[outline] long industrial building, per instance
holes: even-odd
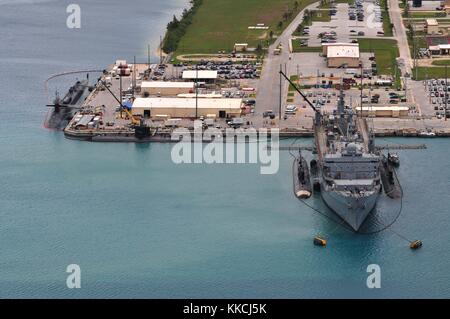
[[[195,89],[195,82],[176,82],[154,81],[144,81],[141,85],[141,93],[144,94],[146,93],[152,95],[171,96],[175,96],[179,94],[184,94],[193,93]]]
[[[138,115],[149,118],[162,118],[194,118],[196,115],[196,108],[197,110],[197,116],[224,118],[231,117],[237,117],[241,115],[242,99],[212,98],[201,98],[197,99],[193,98],[137,98],[134,102],[132,108],[133,115]]]
[[[395,118],[400,117],[407,117],[409,112],[409,107],[405,106],[363,106],[361,111],[361,107],[357,107],[356,110],[358,115],[362,112],[362,116],[377,117],[391,117]]]

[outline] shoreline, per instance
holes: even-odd
[[[137,137],[135,126],[130,126],[128,122],[125,127],[122,122],[122,127],[117,126],[110,129],[101,127],[91,128],[80,130],[71,127],[70,122],[64,130],[65,136],[70,139],[74,139],[99,142],[131,142],[140,143],[163,142],[168,143],[173,142],[170,137],[167,131],[160,133],[157,128],[155,134]],[[437,123],[422,124],[418,127],[415,123],[417,119],[409,117],[407,118],[399,117],[398,119],[403,121],[398,123],[382,120],[374,125],[374,136],[385,137],[450,137],[450,130],[446,127],[442,127]],[[287,138],[312,137],[314,136],[313,128],[308,124],[301,127],[300,121],[296,124],[298,128],[293,126],[289,126],[288,121],[282,123],[280,115],[280,122],[271,124],[271,128],[280,129],[280,137]],[[261,122],[260,113],[256,112],[255,114],[241,113],[240,117],[244,117],[247,122],[255,122],[257,124],[250,126],[258,131],[266,126]],[[174,52],[168,54],[163,51],[164,44],[167,39],[169,30],[170,22],[167,27],[165,36],[155,51],[161,56],[164,57],[163,64],[171,64],[167,60],[172,57]],[[198,6],[192,5],[184,10],[184,17],[196,14],[199,7],[204,4],[202,0],[196,0]],[[257,92],[253,98],[258,101],[258,97],[267,85],[260,87],[262,82],[261,77],[256,80]],[[301,10],[299,15],[294,17],[289,25],[285,25],[282,34],[294,27],[292,26],[298,18],[305,10],[308,6]],[[90,93],[83,106],[88,106],[92,97],[96,95],[99,90],[99,86]],[[288,53],[283,51],[282,55],[278,55],[278,59],[290,57]],[[109,120],[117,123],[113,113],[110,113]],[[274,59],[268,51],[263,55]],[[221,127],[223,136],[226,136],[224,126]],[[227,121],[223,121],[219,118],[219,122],[226,125]],[[315,1],[309,6],[315,6],[319,1]],[[155,128],[152,123],[149,127]],[[171,21],[177,21],[176,17]],[[184,33],[181,38],[186,35]],[[266,68],[265,64],[262,68]]]

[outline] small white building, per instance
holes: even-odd
[[[324,43],[322,46],[322,51],[323,55],[327,57],[327,63],[328,67],[339,67],[343,66],[351,68],[354,67],[358,67],[360,64],[360,60],[359,43]]]
[[[429,50],[432,55],[446,55],[450,54],[450,44],[441,44],[437,45],[429,46]]]
[[[134,102],[131,111],[133,115],[138,115],[150,118],[195,118],[197,108],[197,116],[224,118],[231,117],[238,117],[241,115],[242,99],[220,98],[143,98],[137,98]]]
[[[426,28],[427,34],[431,35],[434,34],[439,34],[439,25],[436,19],[433,19],[429,18],[431,19],[426,19]]]
[[[235,43],[234,46],[234,52],[244,52],[248,50],[248,43]]]
[[[146,93],[152,95],[171,96],[175,96],[179,94],[184,94],[193,93],[195,89],[195,82],[176,82],[154,81],[144,81],[141,85],[141,93],[144,94]]]
[[[183,80],[187,80],[191,81],[195,80],[196,81],[206,82],[210,83],[215,81],[218,77],[218,72],[213,70],[184,70],[182,76]]]

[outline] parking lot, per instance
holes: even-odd
[[[348,6],[350,4],[342,3],[336,4],[334,15],[331,15],[331,21],[327,22],[313,22],[311,26],[305,28],[302,38],[306,40],[309,47],[319,47],[322,43],[351,42],[357,38],[364,37],[371,38],[384,35],[383,34],[381,10],[377,2],[365,1],[357,5]],[[334,36],[324,38],[322,34],[334,33]]]
[[[326,58],[321,56],[317,53],[293,53],[291,56],[291,60],[289,64],[290,67],[288,71],[289,74],[298,75],[301,77],[313,76],[317,76],[317,74],[325,74],[325,76],[344,77],[351,76],[345,73],[349,71],[344,68],[331,68],[327,67]],[[364,69],[370,69],[372,61],[370,60],[374,55],[371,53],[360,53],[360,58]],[[368,81],[368,79],[364,79],[364,83]]]
[[[241,80],[258,79],[260,75],[260,68],[261,64],[254,61],[247,61],[245,60],[239,63],[235,63],[230,60],[224,61],[214,61],[205,59],[200,61],[199,60],[197,67],[199,71],[208,70],[217,71],[219,79],[228,80]],[[185,63],[181,63],[177,64],[168,64],[154,65],[152,69],[151,80],[156,81],[177,80],[181,79],[184,70],[196,70],[196,66]]]
[[[432,114],[438,118],[438,119],[443,118],[447,109],[447,117],[450,117],[450,111],[448,111],[450,108],[450,90],[450,81],[446,81],[445,79],[439,79],[435,80],[429,80],[423,81],[423,86],[425,90],[427,99],[428,99],[428,105],[432,108],[426,113]]]

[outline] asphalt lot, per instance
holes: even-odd
[[[429,117],[435,117],[439,115],[443,118],[446,106],[445,99],[445,89],[446,85],[444,79],[437,79],[439,80],[417,81],[411,82],[410,85],[411,85],[417,102],[420,106],[422,111],[422,115]],[[449,97],[447,101],[447,109],[450,109]],[[448,85],[450,86],[450,81],[448,81]],[[450,93],[446,94],[450,97]]]
[[[367,1],[363,3],[364,13],[364,21],[353,20],[349,20],[348,11],[349,13],[349,4],[336,4],[337,11],[335,16],[331,16],[331,22],[313,22],[312,26],[309,27],[309,36],[303,38],[308,38],[308,46],[312,47],[321,46],[321,40],[319,36],[320,33],[333,31],[336,32],[336,42],[351,42],[351,40],[357,37],[366,37],[370,38],[377,37],[377,32],[383,31],[382,26],[375,24],[373,20],[375,18],[370,13],[372,10],[374,4]],[[358,32],[364,32],[364,35],[358,36]],[[352,33],[351,30],[357,31]]]
[[[319,53],[291,53],[291,59],[288,70],[291,75],[310,76],[315,76],[319,73],[320,74],[324,73],[326,76],[333,75],[337,77],[342,77],[344,76],[349,77],[349,75],[345,74],[346,70],[345,68],[327,68],[326,58],[319,55]],[[371,61],[368,59],[374,55],[371,53],[360,53],[362,63],[364,68],[371,68]]]
[[[258,119],[265,110],[272,109],[277,113],[278,113],[280,91],[279,87],[279,74],[280,66],[284,67],[291,64],[289,60],[290,53],[288,49],[290,40],[292,35],[300,23],[302,22],[305,9],[311,10],[317,8],[318,3],[314,3],[304,9],[295,17],[291,23],[270,47],[268,54],[264,62],[262,73],[258,85],[257,101],[256,105],[255,116],[259,114]],[[280,55],[274,55],[274,49],[281,43],[284,49],[283,49]],[[286,81],[282,81],[282,92],[286,93],[288,85]],[[282,96],[287,96],[283,93],[282,93]]]

